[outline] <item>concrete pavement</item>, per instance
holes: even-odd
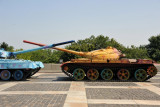
[[[56,107],[132,107],[130,106],[137,107],[159,107],[160,105],[160,73],[153,78],[145,82],[118,82],[114,81],[110,82],[98,81],[93,82],[89,81],[74,81],[69,78],[62,73],[38,73],[31,78],[25,81],[0,81],[0,107]]]

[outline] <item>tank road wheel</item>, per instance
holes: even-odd
[[[3,70],[0,74],[2,80],[9,80],[11,76],[11,75],[10,71],[6,70]]]
[[[130,72],[126,69],[120,69],[117,73],[118,78],[121,80],[128,80],[130,76]]]
[[[147,71],[148,75],[152,76],[152,77],[156,75],[157,73],[157,71],[156,67],[152,66],[151,66],[149,67],[148,67]]]
[[[143,69],[138,69],[137,71],[136,69],[135,76],[136,80],[141,81],[145,81],[147,77],[147,72]]]
[[[111,69],[104,69],[103,71],[102,69],[101,75],[102,79],[107,80],[111,80],[113,77],[113,73]]]
[[[83,80],[85,76],[85,73],[83,69],[79,68],[75,69],[73,72],[73,76],[75,80]]]
[[[91,80],[97,80],[99,76],[99,74],[98,70],[94,69],[89,69],[87,72],[87,78]]]
[[[23,79],[23,72],[20,70],[16,70],[13,75],[14,79],[18,81],[22,79]]]

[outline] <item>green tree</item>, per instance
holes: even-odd
[[[125,53],[127,58],[138,59],[148,59],[149,57],[147,51],[147,49],[143,47],[137,47],[133,45],[131,45],[130,49],[128,46],[125,50],[124,53]]]
[[[22,59],[36,61],[41,61],[45,63],[50,63],[55,61],[53,59],[52,61],[52,56],[53,52],[49,49],[45,49],[47,50],[39,50],[31,52],[21,54],[17,55],[17,58]]]
[[[31,56],[32,56],[31,52],[28,53],[18,54],[17,57],[19,59],[31,60]],[[22,51],[24,49],[17,49],[14,51]]]
[[[4,50],[13,52],[14,51],[14,47],[13,46],[9,46],[7,43],[3,42],[0,44],[0,48],[3,48]]]
[[[156,61],[160,61],[160,33],[159,35],[150,37],[148,40],[149,40],[149,44],[147,45],[146,46],[150,59],[151,58]]]

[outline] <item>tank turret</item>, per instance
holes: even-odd
[[[125,57],[125,54],[123,54],[115,48],[114,48],[110,46],[106,47],[108,48],[96,50],[89,52],[80,52],[64,49],[55,47],[52,49],[54,49],[70,53],[84,57],[92,60],[117,60],[123,57]]]
[[[62,70],[66,75],[75,80],[82,80],[86,77],[85,76],[90,80],[96,80],[100,78],[101,76],[101,79],[106,80],[116,79],[124,81],[131,80],[141,81],[145,81],[151,78],[157,74],[157,70],[153,63],[155,62],[153,60],[141,59],[132,59],[122,58],[125,57],[125,54],[123,54],[118,50],[115,48],[109,46],[105,49],[93,50],[95,51],[87,52],[78,52],[70,50],[54,47],[51,49],[54,49],[70,53],[78,55],[85,57],[86,58],[73,59],[62,64],[61,66]],[[24,41],[24,42],[32,44],[41,46],[45,46],[45,44],[41,44],[28,41]]]

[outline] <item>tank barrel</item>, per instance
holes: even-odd
[[[29,41],[25,40],[22,41],[25,43],[34,44],[35,45],[42,46],[46,46],[46,44],[42,44]],[[66,44],[71,43],[76,41],[72,40],[70,41],[68,41],[55,44],[55,46]]]
[[[46,46],[46,44],[42,44],[29,41],[25,40],[22,41],[25,43],[34,44],[35,45],[42,46]]]
[[[40,47],[33,49],[26,50],[14,52],[10,53],[13,55],[22,54],[20,53],[25,53],[29,52],[43,49],[50,48],[61,45],[71,43],[76,41],[72,40],[70,41],[62,42],[50,45]]]
[[[68,41],[59,43],[53,44],[53,47],[61,45],[71,43],[76,41],[72,40],[70,41]]]
[[[25,53],[34,51],[44,49],[53,47],[53,43],[52,45],[45,46],[33,49],[26,50],[22,51],[12,52],[13,56],[14,55]]]
[[[66,52],[74,54],[81,56],[85,56],[84,52],[79,52],[71,50],[64,49],[55,47],[52,47],[52,49],[56,49],[57,50]],[[46,44],[37,43],[25,40],[22,42],[32,44],[40,46],[46,46]]]

